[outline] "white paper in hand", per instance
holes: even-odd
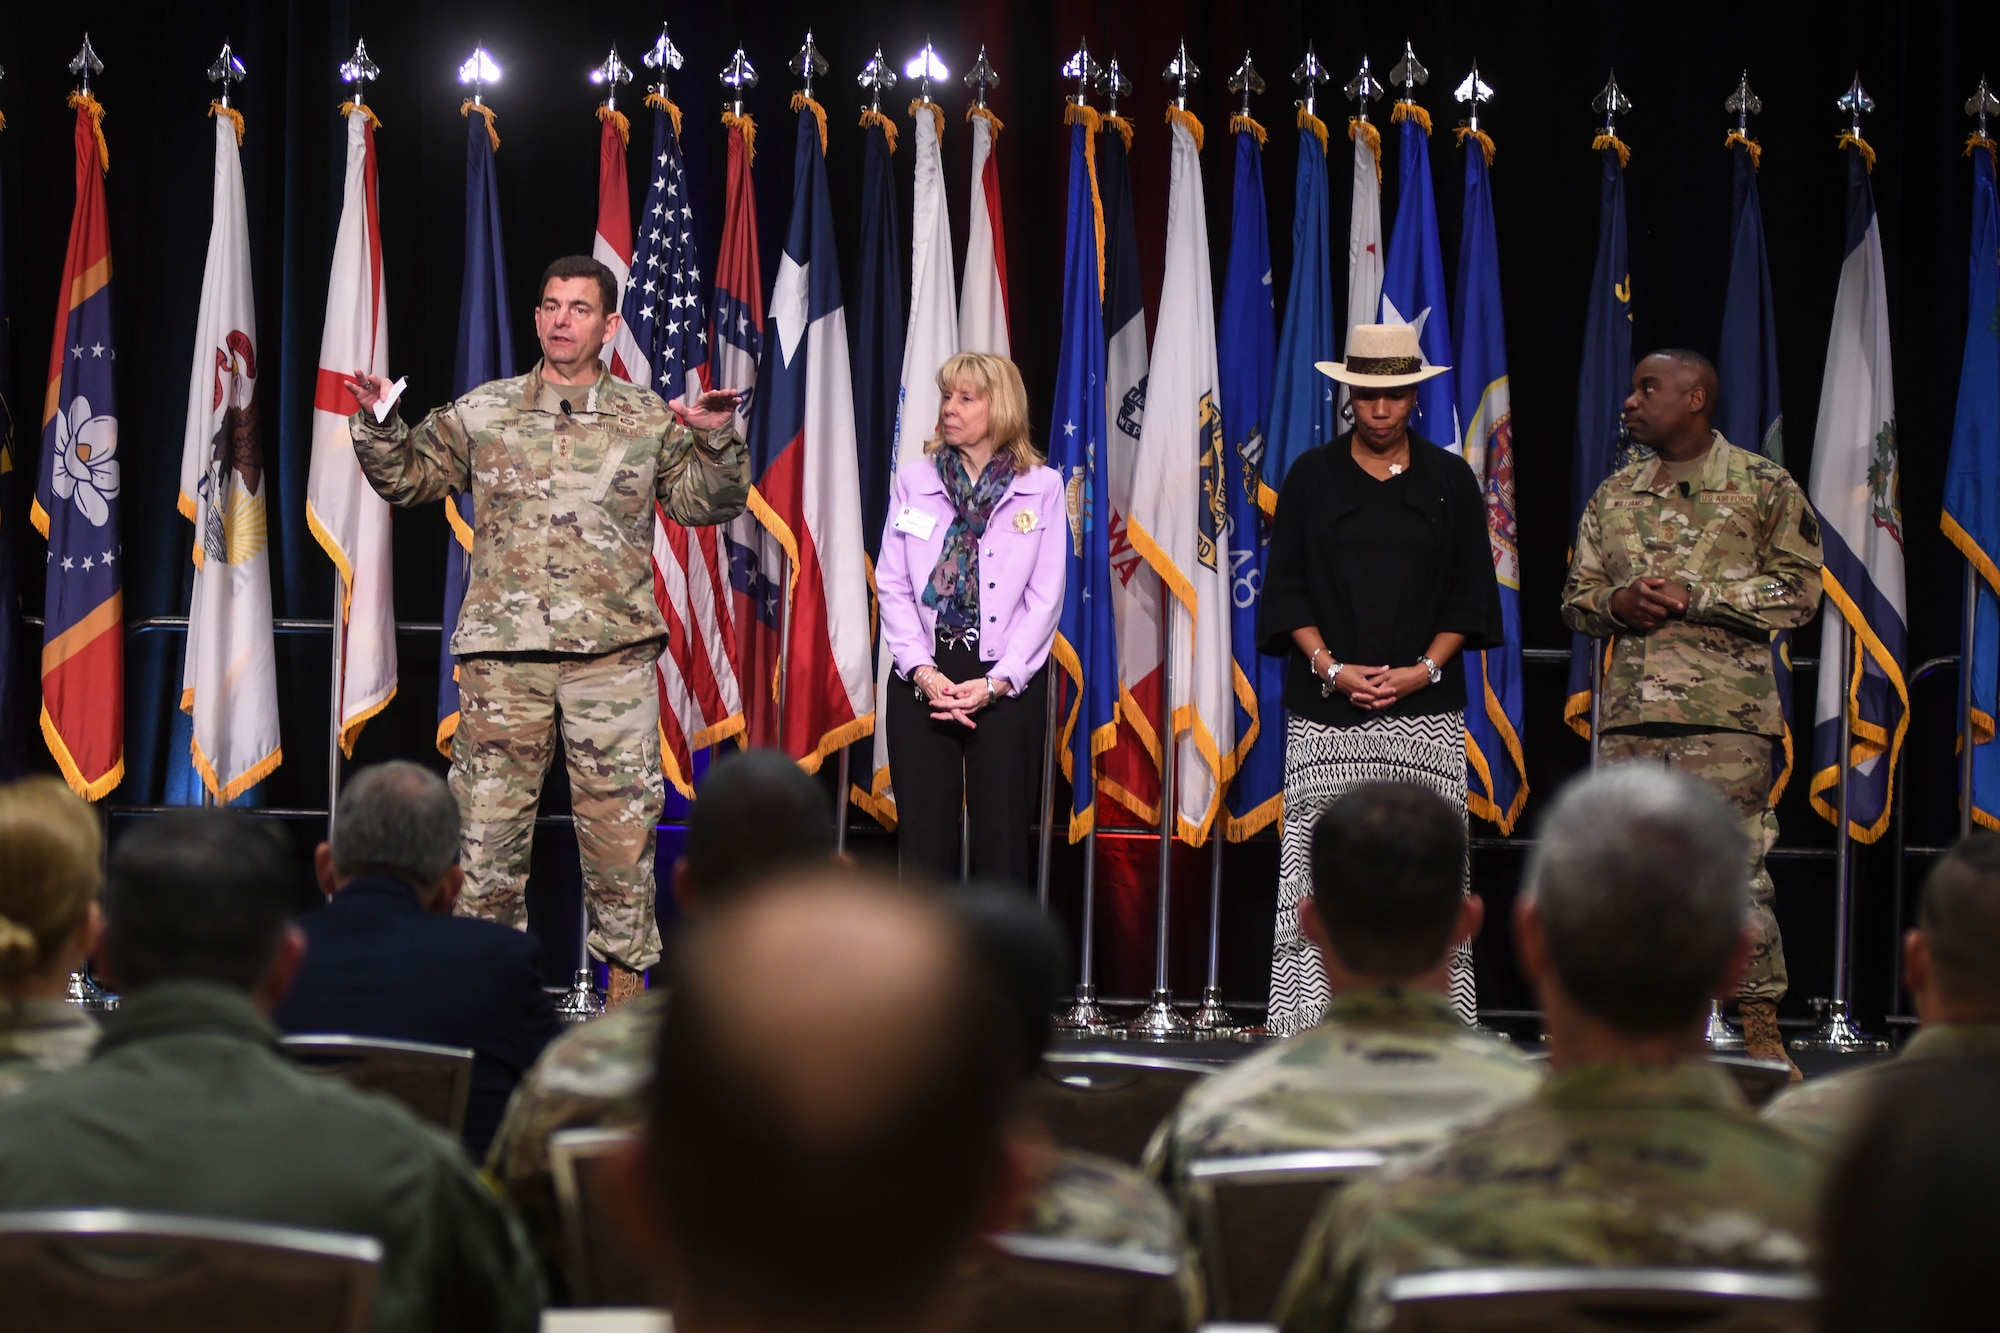
[[[378,423],[385,422],[407,385],[407,376],[399,378],[390,385],[374,406],[373,411]]]

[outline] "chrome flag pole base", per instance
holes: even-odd
[[[604,1014],[604,997],[595,987],[591,970],[587,968],[580,968],[575,972],[570,988],[555,1002],[555,1011],[559,1021],[571,1024],[584,1022]]]
[[[65,1000],[84,1012],[108,1012],[118,1009],[119,998],[101,988],[87,972],[76,971],[69,974],[66,987]]]
[[[1054,1021],[1055,1035],[1067,1038],[1078,1038],[1105,1034],[1109,1026],[1106,1017],[1097,1004],[1097,987],[1091,983],[1082,983],[1076,987],[1074,1005]]]
[[[1190,1039],[1192,1031],[1187,1021],[1173,1008],[1171,990],[1157,989],[1152,992],[1151,1001],[1143,1012],[1123,1029],[1127,1037],[1134,1040],[1168,1041]]]
[[[1713,1000],[1705,1026],[1704,1042],[1712,1052],[1733,1053],[1745,1051],[1745,1042],[1741,1033],[1731,1026],[1723,1015],[1721,1003]]]
[[[1833,1000],[1827,1004],[1826,1017],[1818,1027],[1806,1034],[1789,1039],[1786,1044],[1792,1052],[1846,1055],[1887,1053],[1890,1044],[1885,1040],[1866,1035],[1853,1026],[1848,1014],[1846,1000]]]
[[[1201,1004],[1189,1020],[1189,1024],[1195,1033],[1218,1037],[1233,1036],[1239,1027],[1223,1005],[1219,986],[1206,986],[1204,990]]]

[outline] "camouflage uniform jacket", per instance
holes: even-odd
[[[99,1025],[65,1000],[29,999],[10,1003],[0,1002],[0,1101],[48,1076],[84,1063],[99,1038]]]
[[[536,651],[595,655],[667,634],[654,598],[651,558],[656,500],[670,520],[691,526],[723,523],[743,511],[749,487],[748,452],[729,426],[699,433],[682,425],[654,392],[601,374],[594,386],[544,384],[540,363],[526,375],[482,385],[408,429],[397,417],[378,424],[370,412],[355,412],[349,423],[360,466],[379,495],[393,505],[411,506],[470,491],[475,515],[470,581],[450,648],[457,654]]]
[[[1833,1152],[1861,1115],[1865,1102],[1885,1071],[1901,1061],[2000,1052],[2000,1026],[1943,1024],[1924,1027],[1907,1040],[1896,1061],[1876,1061],[1837,1075],[1809,1080],[1784,1091],[1764,1108],[1764,1118],[1826,1154]]]
[[[601,1127],[635,1128],[642,1124],[656,1041],[666,1010],[668,991],[656,988],[598,1018],[579,1025],[552,1041],[516,1087],[488,1153],[484,1174],[517,1210],[550,1278],[556,1280],[563,1247],[548,1149],[549,1138],[560,1130]]]
[[[1664,1066],[1589,1065],[1552,1075],[1531,1101],[1499,1113],[1407,1163],[1334,1197],[1309,1234],[1279,1302],[1279,1322],[1285,1330],[1379,1330],[1389,1326],[1387,1286],[1397,1276],[1416,1272],[1506,1266],[1668,1266],[1793,1271],[1806,1266],[1813,1227],[1816,1160],[1807,1148],[1757,1118],[1725,1072],[1698,1059]]]
[[[1785,733],[1769,645],[1771,631],[1803,625],[1814,615],[1821,598],[1822,533],[1805,494],[1781,465],[1735,446],[1717,433],[1692,494],[1683,496],[1658,458],[1649,454],[1614,473],[1597,489],[1580,520],[1564,595],[1564,619],[1575,632],[1616,638],[1602,706],[1604,728],[1668,724],[1778,736]],[[1613,595],[1645,575],[1679,580],[1692,592],[1688,611],[1647,633],[1632,632],[1609,610]]]
[[[1203,1284],[1178,1211],[1157,1186],[1127,1164],[1095,1154],[1066,1148],[1056,1150],[1030,1201],[1020,1231],[1038,1238],[1073,1242],[1101,1248],[1133,1252],[1174,1263],[1188,1329],[1200,1324],[1204,1305]]]
[[[1333,999],[1322,1022],[1313,1029],[1261,1051],[1195,1085],[1149,1143],[1142,1165],[1185,1204],[1186,1172],[1194,1160],[1319,1149],[1360,1149],[1407,1156],[1432,1146],[1452,1130],[1529,1097],[1541,1082],[1540,1070],[1505,1043],[1467,1028],[1445,997],[1427,992],[1391,989],[1346,994]]]

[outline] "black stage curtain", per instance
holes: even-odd
[[[1866,122],[1886,253],[1900,407],[1912,662],[1956,651],[1961,563],[1937,532],[1939,501],[1963,333],[1969,181],[1962,102],[1999,52],[1993,7],[1975,3],[1637,6],[1619,3],[1196,3],[797,3],[552,6],[503,0],[181,0],[154,4],[9,5],[0,17],[0,140],[15,362],[1,369],[32,476],[58,273],[72,204],[67,64],[87,27],[103,60],[120,379],[128,620],[187,611],[190,531],[173,508],[194,313],[210,215],[209,63],[227,38],[250,69],[235,98],[249,125],[243,148],[265,376],[277,615],[327,617],[333,572],[303,524],[310,405],[343,161],[336,68],[363,35],[384,74],[375,87],[392,368],[409,376],[408,411],[438,403],[449,390],[462,255],[464,129],[455,68],[480,41],[506,70],[489,94],[504,144],[498,159],[517,348],[531,359],[534,280],[550,258],[589,249],[596,207],[597,93],[584,77],[614,42],[632,65],[666,19],[688,62],[675,81],[704,252],[714,255],[724,164],[716,74],[740,40],[763,77],[749,104],[760,126],[755,172],[766,284],[777,270],[796,126],[787,65],[809,24],[833,68],[818,86],[830,120],[829,176],[851,284],[860,211],[856,73],[878,44],[898,63],[930,37],[956,72],[984,45],[996,69],[1013,340],[1034,402],[1044,403],[1058,345],[1064,160],[1058,65],[1083,37],[1100,57],[1117,55],[1138,88],[1124,107],[1138,125],[1133,165],[1149,311],[1157,301],[1168,163],[1160,72],[1181,37],[1205,74],[1189,101],[1212,135],[1204,158],[1213,260],[1220,283],[1230,206],[1224,78],[1249,48],[1272,87],[1253,107],[1272,135],[1264,154],[1276,292],[1286,290],[1296,138],[1288,75],[1309,42],[1342,83],[1366,51],[1383,80],[1409,39],[1432,75],[1419,97],[1437,122],[1431,152],[1448,273],[1457,242],[1463,163],[1446,130],[1462,118],[1449,93],[1473,62],[1499,93],[1482,118],[1499,145],[1493,172],[1513,382],[1527,645],[1567,646],[1556,605],[1569,539],[1565,515],[1581,331],[1598,204],[1591,100],[1612,67],[1637,108],[1624,118],[1636,346],[1716,347],[1728,249],[1729,169],[1722,102],[1746,68],[1767,109],[1755,122],[1778,313],[1788,465],[1806,478],[1843,232],[1839,97],[1857,70],[1880,107]],[[127,663],[127,780],[112,801],[143,805],[186,790],[185,729],[175,731],[180,636],[142,636]],[[280,639],[286,762],[260,792],[268,806],[324,806],[328,656],[323,637]],[[1938,844],[1953,830],[1949,671],[1917,688],[1910,775],[1913,842]],[[403,639],[400,695],[362,734],[355,760],[433,755],[435,642]],[[437,619],[445,526],[436,506],[396,516],[396,607],[403,620]],[[1561,674],[1531,672],[1527,746],[1537,806],[1586,755],[1560,721]],[[1796,981],[1819,967],[1829,873],[1824,860],[1780,864]],[[962,256],[969,143],[954,79],[944,153]],[[1783,805],[1786,847],[1830,847],[1832,830],[1805,809],[1802,776]],[[29,614],[41,601],[39,539],[10,520]],[[1347,229],[1346,147],[1335,142],[1331,222],[1336,256]],[[1495,850],[1488,895],[1505,902],[1519,857]],[[1180,989],[1199,984],[1199,917],[1180,933],[1190,949]],[[1383,199],[1386,228],[1401,188],[1389,151]],[[649,120],[635,113],[633,161],[644,162]],[[1337,127],[1349,104],[1333,89],[1320,108]],[[1863,859],[1886,889],[1893,866],[1876,850]],[[1804,672],[1797,725],[1808,728],[1812,677]],[[907,151],[895,163],[908,209]],[[1504,929],[1481,945],[1499,963]]]

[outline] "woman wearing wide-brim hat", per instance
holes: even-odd
[[[1310,853],[1313,824],[1338,795],[1366,781],[1403,780],[1435,790],[1464,814],[1467,796],[1464,714],[1468,698],[1464,651],[1501,646],[1503,629],[1481,487],[1464,460],[1409,430],[1419,383],[1449,368],[1424,364],[1412,325],[1359,325],[1351,331],[1346,362],[1318,362],[1318,369],[1349,388],[1355,429],[1299,457],[1282,484],[1273,521],[1259,621],[1260,649],[1289,659],[1285,688],[1286,762],[1279,896],[1268,1027],[1285,1035],[1317,1024],[1329,1001],[1318,951],[1302,933],[1297,906],[1311,893]],[[1470,948],[1461,943],[1451,966],[1452,999],[1468,1022],[1476,1015]]]

